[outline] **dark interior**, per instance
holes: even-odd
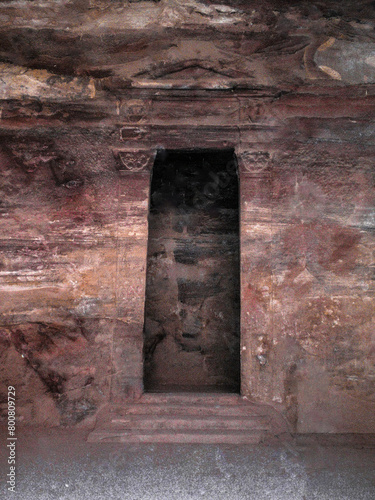
[[[240,385],[239,321],[240,313],[239,242],[238,178],[236,158],[232,149],[217,150],[159,150],[153,167],[150,204],[144,335],[144,386],[146,391],[155,392],[175,391],[188,392],[238,392]]]

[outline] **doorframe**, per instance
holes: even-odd
[[[210,142],[205,143],[201,140],[199,146],[186,148],[187,147],[162,147],[154,148],[150,150],[149,159],[145,162],[148,166],[149,174],[148,206],[147,207],[147,235],[146,254],[145,271],[144,302],[143,313],[145,313],[146,293],[147,266],[149,235],[149,217],[151,201],[151,194],[152,179],[154,164],[159,150],[182,151],[211,151],[218,151],[222,150],[228,151],[232,151],[233,157],[236,164],[236,173],[238,185],[238,229],[239,273],[239,296],[240,300],[239,309],[239,364],[240,362],[239,371],[239,391],[233,394],[243,395],[242,354],[242,317],[241,313],[242,307],[242,275],[241,230],[242,226],[241,215],[241,186],[240,163],[238,156],[237,145],[228,146],[227,141],[222,141],[221,146],[217,145],[213,146]],[[147,393],[150,391],[145,391],[144,386],[144,325],[142,331],[142,393]],[[150,159],[152,157],[152,163]]]

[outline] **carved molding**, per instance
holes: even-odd
[[[115,157],[117,161],[117,169],[119,172],[132,173],[143,173],[148,172],[152,168],[156,154],[156,150],[122,149],[117,149],[113,151]]]

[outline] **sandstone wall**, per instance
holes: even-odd
[[[1,161],[2,186],[1,221],[1,321],[2,393],[13,380],[18,389],[18,415],[26,421],[75,423],[94,411],[103,403],[120,393],[122,398],[141,390],[139,379],[142,375],[142,337],[138,335],[143,326],[144,280],[147,246],[147,225],[149,178],[143,175],[120,178],[113,165],[115,160],[111,152],[106,155],[98,145],[101,139],[90,135],[89,142],[75,129],[61,138],[59,153],[64,157],[51,160],[44,149],[32,157],[34,163],[28,163],[27,154],[20,160],[9,152],[11,147],[19,153],[25,143],[30,156],[31,138],[4,140]]]
[[[276,152],[267,172],[255,178],[244,176],[242,183],[242,336],[244,344],[242,348],[243,383],[249,391],[260,399],[285,405],[287,417],[299,432],[374,432],[374,303],[373,266],[374,259],[373,164],[360,148],[329,143],[310,144],[307,136],[306,143],[295,144],[291,151]]]

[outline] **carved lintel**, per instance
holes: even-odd
[[[124,173],[146,173],[151,170],[153,165],[156,153],[156,150],[136,149],[116,149],[112,151],[117,161],[117,171]]]

